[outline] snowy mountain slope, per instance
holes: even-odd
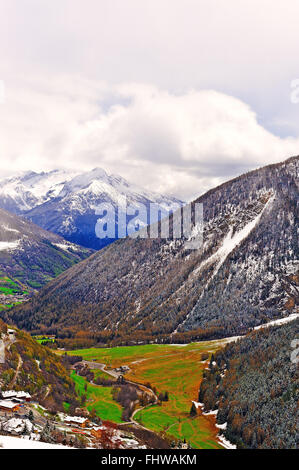
[[[115,208],[126,203],[136,208],[142,203],[148,208],[150,203],[155,203],[161,208],[167,209],[175,203],[181,205],[181,201],[145,190],[129,183],[121,177],[116,175],[109,175],[103,170],[97,167],[93,170],[82,174],[75,174],[71,172],[55,170],[48,173],[28,173],[19,177],[7,179],[0,183],[0,207],[22,215],[45,229],[58,234],[70,241],[81,245],[98,249],[110,243],[113,239],[100,239],[96,236],[95,229],[98,218],[96,211],[100,204],[104,202],[109,203]],[[116,216],[116,232],[119,218]]]
[[[185,239],[130,239],[120,240],[64,273],[42,290],[30,303],[12,312],[12,320],[27,329],[53,326],[52,312],[55,308],[55,325],[60,328],[76,326],[88,330],[105,332],[104,336],[119,341],[126,341],[170,338],[174,341],[239,334],[266,321],[294,313],[298,310],[299,268],[298,240],[299,198],[299,157],[294,157],[279,164],[269,166],[240,176],[208,192],[196,201],[203,203],[204,215],[204,242],[201,250],[185,250]]]
[[[55,170],[47,173],[45,172],[40,173],[30,172],[26,172],[18,176],[7,178],[0,181],[0,207],[16,214],[23,214],[37,206],[42,204],[58,196],[65,183],[76,175],[76,173],[63,170]]]
[[[40,287],[66,269],[70,267],[75,263],[82,260],[92,254],[92,250],[86,249],[70,243],[55,234],[48,232],[20,217],[1,209],[0,210],[0,276],[7,277],[17,283],[18,287],[24,287],[27,291]]]

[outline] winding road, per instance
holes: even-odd
[[[132,414],[129,421],[119,424],[120,426],[133,424],[141,429],[151,432],[153,432],[152,430],[143,426],[135,420],[134,421],[134,416],[140,411],[150,406],[154,405],[158,403],[158,398],[152,389],[148,387],[143,384],[125,379],[125,382],[139,388],[139,389],[143,391],[149,395],[154,399],[153,403],[148,403],[150,404],[135,409]],[[105,365],[107,364],[84,360],[80,363],[86,365],[91,369],[95,369],[100,370],[105,373],[116,379],[121,375],[113,370],[107,370]],[[97,384],[92,384],[95,385]]]
[[[0,340],[0,364],[6,363],[5,362],[5,344],[2,338]]]

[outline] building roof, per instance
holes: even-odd
[[[3,427],[6,432],[10,432],[15,431],[16,433],[20,433],[24,431],[25,427],[27,427],[27,428],[30,433],[33,429],[33,425],[30,420],[26,419],[24,419],[12,418],[3,424]]]
[[[75,422],[81,424],[82,424],[87,421],[87,418],[82,417],[70,416],[66,416],[64,419],[65,422]]]
[[[21,398],[19,399],[25,398],[23,399],[30,398],[31,398],[31,395],[28,393],[24,391],[19,391],[10,390],[6,391],[3,391],[2,394],[3,399],[15,397],[16,398]]]
[[[0,400],[0,407],[4,407],[8,409],[12,409],[16,407],[17,406],[19,406],[16,403],[9,400]]]

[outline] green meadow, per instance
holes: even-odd
[[[122,421],[121,417],[122,409],[120,405],[113,400],[112,395],[112,387],[107,387],[99,386],[91,384],[83,377],[79,376],[73,371],[71,374],[71,378],[75,381],[76,391],[79,396],[86,395],[86,408],[90,411],[94,409],[97,416],[104,420],[108,420],[117,423],[121,423]]]
[[[169,400],[163,402],[159,405],[153,405],[140,410],[134,415],[134,419],[147,428],[167,437],[188,441],[193,448],[222,448],[217,439],[218,430],[215,425],[215,417],[211,415],[203,415],[199,408],[197,417],[190,417],[190,411],[192,400],[197,401],[199,387],[204,369],[208,364],[202,360],[202,354],[207,352],[209,356],[223,345],[224,340],[195,343],[184,345],[147,345],[107,348],[93,348],[69,351],[68,354],[82,356],[85,360],[94,361],[106,364],[109,369],[123,365],[128,365],[130,370],[125,376],[128,380],[145,384],[150,383],[152,388],[157,389],[157,394],[168,392]],[[99,387],[96,391],[90,390],[88,398],[92,392],[95,401],[92,406],[96,406],[98,411],[111,407],[111,404],[116,405],[111,396],[111,389],[106,387]],[[84,387],[85,379],[80,377],[72,378],[81,383],[80,394]],[[118,422],[113,415],[114,411],[107,412],[107,419]]]

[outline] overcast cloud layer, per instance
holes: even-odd
[[[297,23],[299,5],[297,1],[250,1],[148,0],[79,0],[66,1],[2,0],[0,4],[0,28],[1,78],[5,84],[5,102],[0,105],[0,172],[5,176],[23,170],[45,170],[63,166],[85,170],[98,166],[148,188],[188,199],[231,177],[258,166],[278,161],[299,153],[298,122],[299,105],[290,102],[291,81],[299,77],[297,54],[299,35]]]

